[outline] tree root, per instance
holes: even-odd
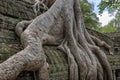
[[[110,50],[110,46],[95,37],[91,36],[87,31],[85,28],[84,22],[82,16],[81,8],[80,7],[79,0],[56,0],[48,10],[44,13],[35,18],[34,20],[30,21],[25,21],[18,23],[17,27],[16,28],[16,32],[20,37],[22,44],[24,47],[24,49],[13,56],[6,61],[1,64],[0,65],[0,79],[3,80],[11,80],[15,79],[20,72],[24,70],[28,70],[29,71],[34,70],[38,70],[38,76],[37,80],[48,80],[49,78],[46,59],[42,46],[47,44],[48,45],[57,45],[67,54],[68,58],[69,67],[70,75],[70,80],[113,80],[112,76],[112,72],[108,61],[107,60],[105,53],[100,49],[100,46],[104,47]],[[106,75],[108,79],[105,79],[104,75]],[[48,3],[49,5],[49,0]],[[8,66],[5,65],[10,65]]]

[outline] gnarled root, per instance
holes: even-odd
[[[33,20],[27,21],[29,20],[25,20],[20,22],[16,25],[15,31],[16,33],[20,38],[21,35],[28,26],[31,22],[32,23]]]
[[[82,13],[80,7],[79,0],[56,0],[49,10],[35,18],[33,21],[27,21],[29,22],[24,21],[18,24],[16,28],[16,33],[20,36],[22,44],[23,44],[24,48],[25,49],[20,52],[19,52],[1,64],[0,65],[0,79],[3,80],[11,80],[17,77],[17,76],[21,71],[26,70],[38,70],[38,79],[41,80],[48,80],[48,72],[46,58],[42,46],[47,44],[52,45],[60,45],[59,47],[67,54],[68,58],[69,67],[70,75],[70,80],[113,80],[112,76],[112,72],[108,61],[107,60],[105,53],[100,49],[100,45],[109,49],[111,48],[106,43],[101,41],[95,37],[92,36],[86,31],[84,23],[82,16]],[[106,75],[107,79],[104,78],[104,75]],[[10,75],[11,76],[13,77],[11,79]],[[27,24],[28,26],[25,25]],[[26,28],[25,30],[23,29]],[[5,66],[8,65],[10,66]]]

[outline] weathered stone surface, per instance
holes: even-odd
[[[34,17],[32,8],[31,4],[32,6],[32,2],[30,2],[34,0],[0,0],[0,13],[4,15],[6,15],[10,17],[24,19],[29,19]]]
[[[95,31],[91,29],[88,29],[88,32],[95,36],[104,41],[108,44],[112,46],[113,46],[113,40],[109,37],[111,36],[108,36],[99,32]]]
[[[120,56],[118,55],[109,55],[107,56],[111,66],[113,70],[118,69],[120,69]]]
[[[44,50],[47,57],[47,62],[48,62],[50,66],[49,70],[50,76],[50,80],[54,80],[52,79],[57,80],[68,80],[68,69],[67,56],[64,54],[66,53],[64,53],[58,49],[57,50],[57,46],[44,46]]]
[[[116,32],[110,33],[107,33],[108,37],[109,35],[113,41],[114,53],[120,55],[120,31]]]

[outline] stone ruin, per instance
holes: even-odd
[[[17,23],[22,20],[29,20],[35,18],[35,16],[32,8],[33,2],[33,0],[0,0],[0,63],[4,61],[11,56],[22,49],[22,47],[20,43],[19,39],[16,35],[14,30]],[[47,57],[47,60],[50,66],[49,70],[50,80],[68,80],[68,75],[69,73],[68,68],[67,57],[62,51],[58,50],[56,46],[44,46],[44,50]],[[111,65],[113,72],[113,74],[114,80],[120,80],[120,32],[105,34],[100,33],[90,29],[87,30],[92,34],[96,36],[102,40],[106,42],[110,45],[111,45],[114,55],[107,55],[109,61]],[[35,71],[28,72],[23,70],[16,80],[36,80],[35,75]]]

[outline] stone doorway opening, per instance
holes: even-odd
[[[115,75],[116,73],[116,80],[120,80],[120,69],[117,69]]]

